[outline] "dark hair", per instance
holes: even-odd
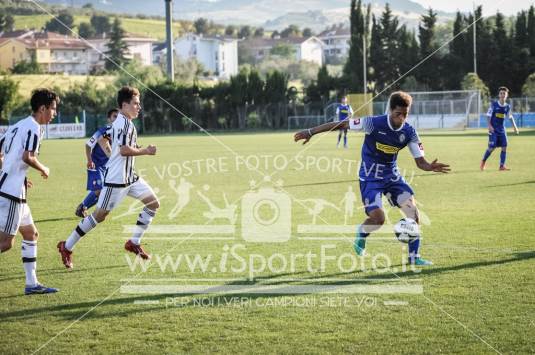
[[[114,113],[118,113],[119,111],[118,109],[114,108],[112,109],[110,109],[107,114],[107,118],[110,118]]]
[[[509,89],[507,87],[503,86],[502,86],[498,88],[498,93],[501,91],[506,91],[504,92],[509,93]]]
[[[59,105],[60,100],[58,95],[54,92],[48,89],[44,88],[39,88],[34,90],[33,90],[30,102],[31,102],[31,107],[33,112],[37,112],[41,106],[45,106],[48,109],[54,100]]]
[[[121,109],[123,103],[130,103],[130,102],[134,96],[140,96],[138,89],[131,87],[127,86],[123,86],[118,92],[117,97],[117,101],[119,109]]]
[[[412,97],[407,93],[402,91],[398,91],[391,94],[389,100],[389,106],[390,110],[394,110],[397,107],[409,107],[412,103]]]

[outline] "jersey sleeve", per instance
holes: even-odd
[[[350,104],[348,107],[349,114],[351,117],[354,113],[353,109],[352,108]]]
[[[493,112],[493,104],[491,104],[487,112],[487,117],[491,118],[490,117],[492,116]]]
[[[413,129],[411,133],[410,139],[408,145],[407,145],[411,154],[415,159],[420,158],[425,156],[424,149],[419,137],[418,133]]]
[[[373,131],[373,117],[363,117],[361,118],[353,118],[349,120],[349,126],[350,130],[360,130],[364,132],[366,134],[371,134]]]
[[[133,130],[133,125],[132,123],[127,121],[124,127],[120,131],[117,137],[116,143],[120,146],[128,145],[128,137],[131,133],[132,128]]]
[[[4,133],[1,137],[0,135],[0,155],[3,154],[3,149],[5,141],[5,135]]]
[[[33,126],[27,128],[23,134],[22,136],[24,141],[24,150],[27,151],[32,152],[36,152],[38,149],[40,142],[41,137],[41,133],[39,127],[40,126],[35,126],[31,125]]]
[[[86,145],[90,147],[92,149],[95,147],[98,142],[99,138],[102,136],[102,132],[99,130],[97,130],[90,138],[86,143]]]

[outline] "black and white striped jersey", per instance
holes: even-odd
[[[44,132],[39,124],[33,116],[29,116],[10,127],[0,139],[0,148],[3,155],[3,163],[0,172],[0,196],[19,202],[26,202],[26,174],[29,166],[23,160],[23,155],[25,151],[38,153],[40,145]]]
[[[125,187],[137,181],[138,177],[134,171],[135,156],[122,156],[120,153],[121,146],[126,145],[132,147],[137,147],[137,132],[133,122],[121,113],[119,113],[116,119],[112,124],[110,133],[112,150],[111,155],[106,165],[106,170],[104,178],[104,186]]]

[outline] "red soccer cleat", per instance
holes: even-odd
[[[61,258],[63,263],[67,269],[71,269],[73,268],[72,257],[72,251],[69,251],[65,246],[65,241],[60,241],[57,245],[58,250],[61,256]]]
[[[125,244],[125,250],[126,250],[140,256],[142,259],[146,260],[152,258],[149,254],[145,252],[143,248],[139,245],[134,244],[131,240],[128,240]]]
[[[485,170],[486,166],[485,167],[486,163],[485,161],[481,161],[480,166],[480,170],[483,171]]]
[[[499,170],[502,171],[508,171],[512,170],[504,165],[503,165],[501,166],[500,166]]]

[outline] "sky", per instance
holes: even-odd
[[[477,0],[475,1],[469,0],[411,0],[422,5],[427,8],[430,7],[437,10],[441,10],[451,12],[458,10],[465,12],[466,11],[472,11],[474,2],[478,5],[482,5],[483,7],[484,16],[495,14],[497,10],[506,15],[513,15],[524,9],[528,9],[531,5],[535,5],[535,1],[525,0]]]

